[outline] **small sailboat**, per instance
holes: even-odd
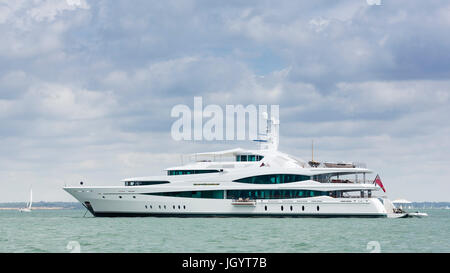
[[[31,212],[32,202],[32,189],[30,189],[30,201],[28,202],[26,207],[24,208],[19,209],[20,212]]]

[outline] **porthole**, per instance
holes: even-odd
[[[267,211],[267,206],[265,206],[265,211]]]
[[[317,207],[317,211],[321,210],[320,209],[318,205]]]
[[[164,205],[164,209],[166,209],[166,205]]]
[[[161,209],[161,205],[159,205],[159,209]]]
[[[291,212],[293,209],[293,207],[291,205],[290,208]]]
[[[284,209],[282,205],[281,207],[281,211],[285,210]]]
[[[184,204],[183,209],[186,209],[186,206]]]
[[[173,209],[175,209],[175,205],[173,205]]]
[[[148,207],[146,204],[145,206],[146,210]]]
[[[178,205],[178,209],[181,209],[180,205]]]
[[[137,196],[133,196],[134,200],[136,197]]]
[[[306,210],[305,209],[304,205],[303,207],[302,205],[302,211]]]
[[[105,199],[105,196],[102,196],[103,199]]]
[[[121,197],[123,196],[119,196],[119,199],[123,198]]]
[[[152,205],[150,205],[150,209],[152,209]]]

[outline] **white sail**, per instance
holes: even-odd
[[[31,212],[32,202],[32,189],[30,189],[30,199],[25,208],[22,208],[18,210],[21,212]]]
[[[32,193],[32,189],[30,189],[30,200],[28,205],[28,209],[31,209],[32,205],[32,196],[33,198]]]

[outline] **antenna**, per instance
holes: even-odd
[[[268,136],[270,131],[270,121],[268,117],[268,113],[266,112],[264,112],[262,113],[263,119],[267,120],[266,121],[266,136]]]
[[[312,140],[312,147],[311,145],[312,151],[312,157],[311,161],[308,162],[311,167],[317,168],[320,164],[320,162],[318,162],[314,161],[314,140]]]
[[[268,113],[263,111],[262,116],[266,121],[266,133],[262,139],[257,139],[253,141],[261,142],[260,143],[260,149],[263,150],[276,150],[278,149],[279,139],[279,134],[278,130],[280,122],[274,117],[269,118]]]

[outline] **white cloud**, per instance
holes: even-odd
[[[27,14],[37,21],[44,21],[42,20],[52,21],[59,15],[65,11],[73,11],[77,9],[89,9],[89,6],[85,0],[65,0],[67,1],[59,0],[37,0],[39,1],[34,1],[35,3],[34,7],[33,7],[27,11]]]
[[[0,24],[3,24],[14,16],[14,13],[21,9],[26,3],[28,1],[24,0],[11,1],[5,0],[1,0],[0,3]]]
[[[89,9],[89,5],[83,0],[76,2],[68,2],[60,0],[38,0],[34,1],[6,1],[0,4],[0,29],[3,35],[2,37],[3,41],[0,45],[0,57],[28,57],[57,51],[62,49],[62,37],[64,33],[74,25],[80,23],[76,19],[59,16],[65,11],[75,11],[79,9],[85,10]]]
[[[116,100],[114,96],[111,92],[102,92],[70,87],[66,85],[51,83],[36,83],[31,85],[27,91],[23,93],[23,95],[10,100],[0,100],[2,106],[0,109],[3,116],[13,118],[19,115],[28,115],[33,118],[46,118],[64,120],[93,119],[104,117],[116,108]],[[9,74],[7,78],[16,77],[18,76]]]
[[[307,43],[310,39],[308,24],[301,20],[297,20],[288,24],[273,24],[263,15],[257,15],[247,16],[247,12],[244,12],[243,16],[236,18],[229,19],[227,23],[228,30],[232,32],[244,35],[259,42],[270,43],[288,43],[292,45]]]
[[[25,95],[24,100],[30,107],[35,109],[38,114],[51,117],[69,120],[74,119],[92,119],[106,116],[110,111],[116,107],[115,100],[111,93],[105,92],[99,92],[82,89],[76,89],[68,87],[64,85],[44,83],[38,86],[31,87],[29,91]]]
[[[367,4],[370,5],[381,5],[381,0],[366,0]]]
[[[320,32],[324,30],[328,25],[331,22],[328,20],[326,20],[322,18],[318,18],[316,19],[312,19],[309,21],[309,25],[314,28],[314,29],[316,32]]]
[[[8,100],[1,100],[0,98],[0,118],[4,118],[8,116],[13,110],[14,112],[14,104],[12,101]]]
[[[135,152],[131,153],[124,153],[117,155],[120,164],[128,168],[137,169],[141,169],[148,168],[148,166],[152,166],[156,165],[161,166],[175,164],[181,160],[181,156],[174,153],[161,153],[139,152]],[[162,172],[162,169],[157,171]]]
[[[353,97],[355,102],[349,109],[360,111],[380,111],[403,108],[403,110],[429,110],[441,106],[447,106],[450,99],[450,81],[395,81],[373,82],[351,83],[337,83],[338,89],[334,94],[336,101],[349,100]]]

